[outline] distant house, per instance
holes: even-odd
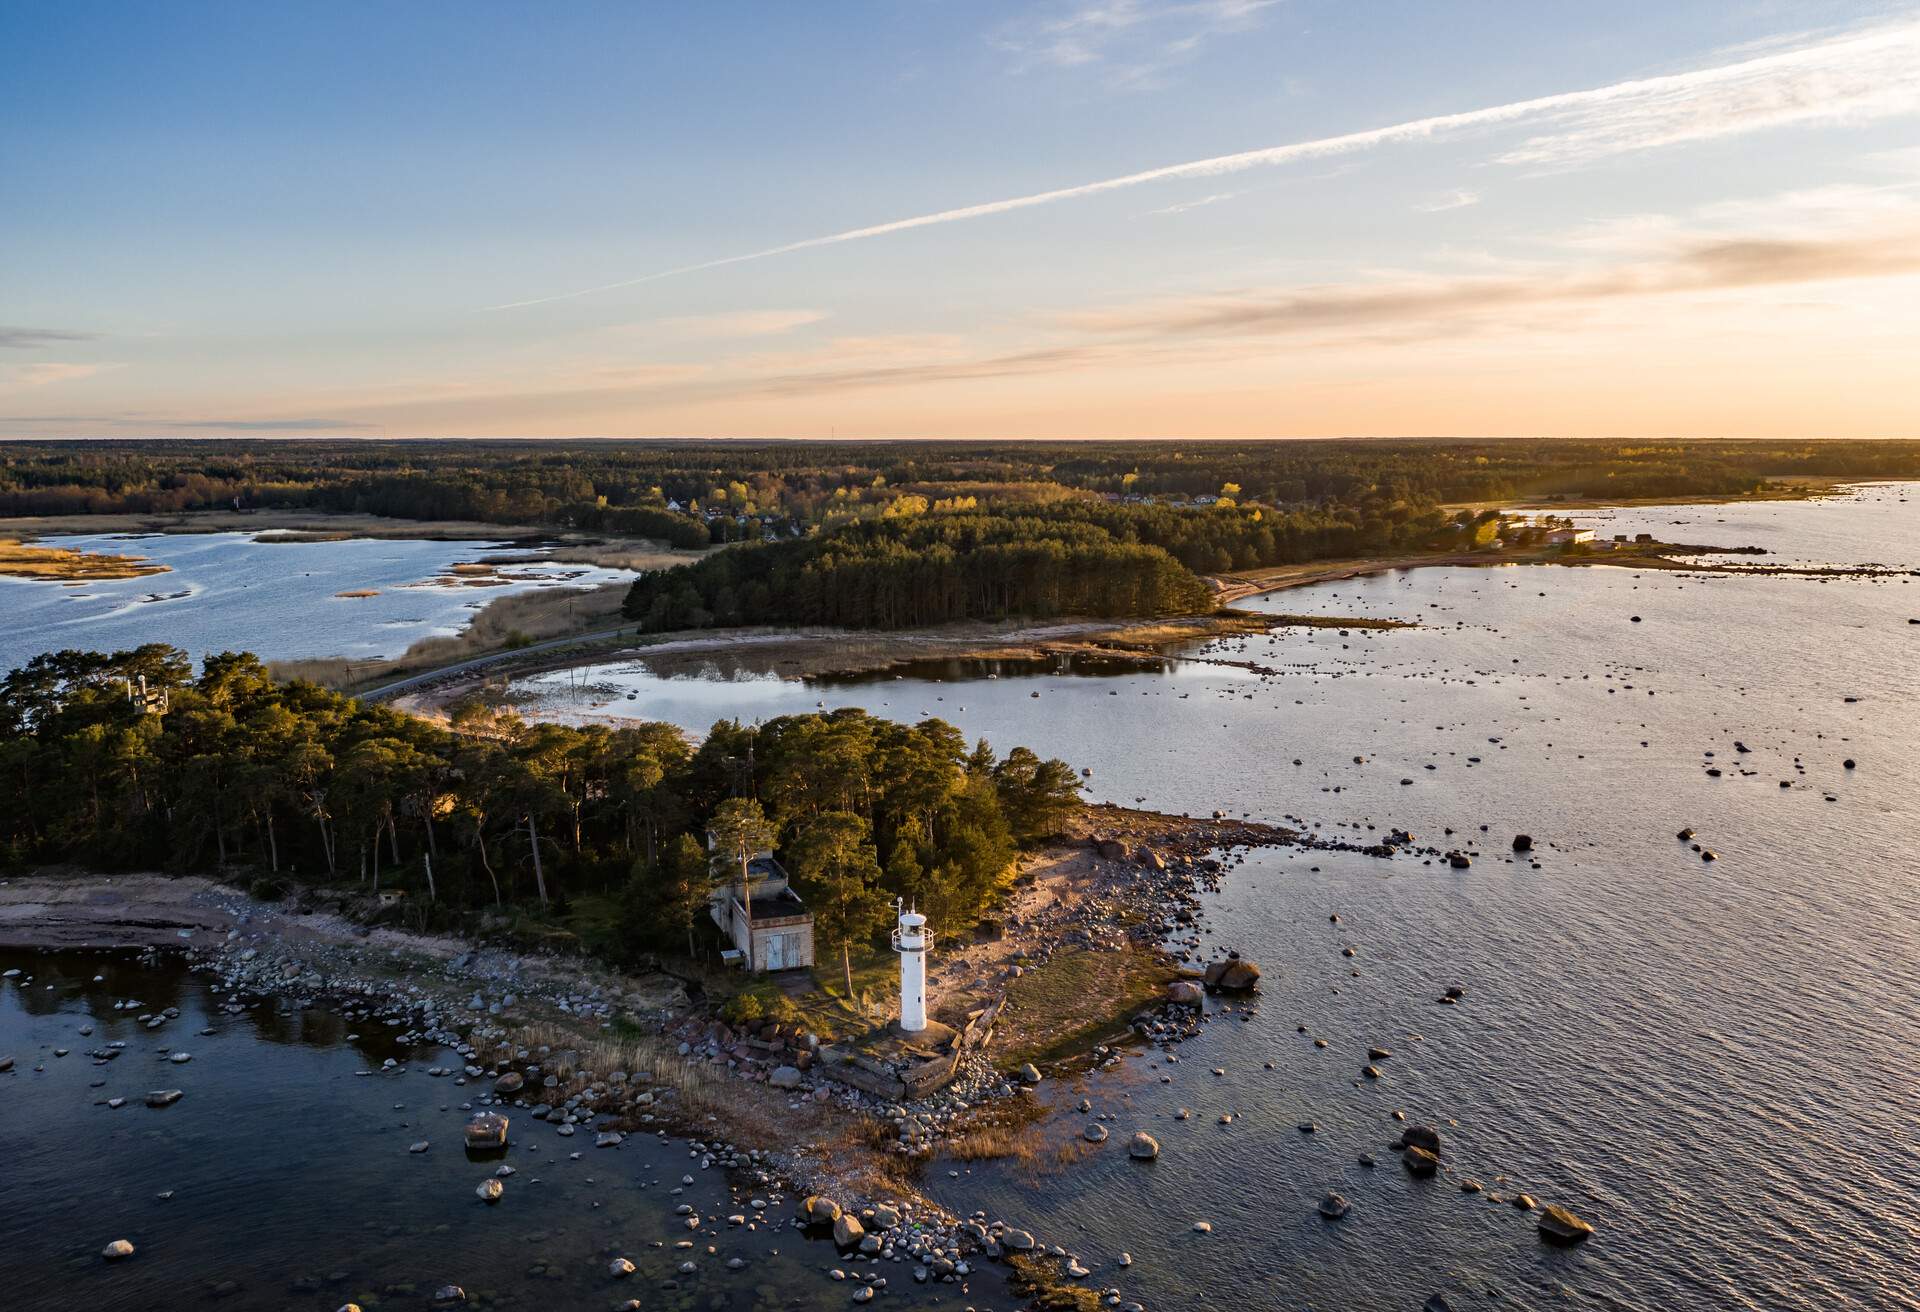
[[[1593,529],[1564,528],[1551,530],[1545,534],[1543,541],[1550,545],[1565,545],[1594,542],[1596,535]]]
[[[737,860],[732,855],[716,852],[712,834],[708,837],[712,873],[718,882],[710,895],[710,916],[734,946],[725,954],[728,961],[752,971],[776,971],[811,967],[814,963],[813,917],[797,894],[792,891],[788,874],[768,850],[753,854],[747,864],[747,885],[743,887]],[[751,920],[746,906],[751,901]]]

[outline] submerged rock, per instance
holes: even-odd
[[[1330,1219],[1339,1219],[1345,1216],[1350,1209],[1350,1205],[1344,1197],[1336,1192],[1328,1192],[1319,1203],[1317,1207],[1319,1214]]]
[[[1543,1210],[1537,1222],[1538,1229],[1542,1236],[1552,1242],[1572,1244],[1587,1239],[1595,1233],[1594,1227],[1568,1210],[1557,1205],[1550,1205]]]
[[[1403,1163],[1408,1172],[1418,1177],[1429,1177],[1436,1173],[1439,1164],[1438,1159],[1431,1151],[1418,1147],[1408,1147],[1403,1154]]]

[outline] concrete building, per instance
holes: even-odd
[[[767,972],[811,967],[814,963],[813,917],[797,894],[792,891],[788,874],[769,851],[754,854],[747,863],[747,882],[743,885],[737,860],[714,853],[712,869],[718,881],[710,896],[710,916],[733,946],[723,954],[726,960],[751,971]]]

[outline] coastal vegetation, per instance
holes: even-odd
[[[1402,502],[1372,503],[1340,510],[1277,511],[1237,506],[1185,509],[1164,506],[1065,501],[1006,515],[969,509],[856,519],[805,538],[743,546],[675,570],[643,575],[632,585],[624,611],[650,632],[747,623],[815,623],[854,628],[900,628],[963,620],[1064,616],[1141,617],[1193,615],[1213,610],[1213,596],[1198,574],[1397,549],[1441,540],[1467,542],[1481,522]]]
[[[112,654],[68,651],[44,655],[0,680],[0,866],[63,862],[103,869],[159,868],[241,875],[275,897],[306,883],[343,884],[395,896],[416,927],[450,927],[467,914],[519,915],[544,934],[579,923],[578,943],[618,962],[699,949],[711,882],[704,835],[720,819],[754,807],[818,913],[823,946],[839,955],[870,940],[893,897],[906,897],[952,925],[973,923],[1001,888],[1020,850],[1055,832],[1078,807],[1079,780],[1065,764],[1017,747],[1003,757],[937,718],[902,726],[855,709],[780,718],[755,728],[724,720],[696,747],[674,726],[647,722],[614,729],[535,723],[475,703],[459,706],[445,726],[298,682],[277,683],[251,654],[211,655],[197,675],[184,652],[158,643]],[[592,904],[611,914],[573,919],[572,910]]]
[[[1920,477],[1920,441],[1634,441],[1467,439],[1228,442],[876,443],[771,442],[307,441],[167,440],[15,442],[0,458],[0,515],[31,516],[124,513],[167,515],[209,510],[298,510],[562,528],[662,539],[681,548],[791,534],[846,518],[939,509],[1018,510],[1106,498],[1253,503],[1276,509],[1353,509],[1378,500],[1419,506],[1471,502],[1750,496],[1783,484]]]
[[[141,556],[77,551],[69,549],[29,546],[16,539],[0,538],[0,576],[68,582],[135,578],[169,571],[169,566],[152,562]]]

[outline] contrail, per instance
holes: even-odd
[[[1322,138],[1175,164],[1096,181],[856,228],[565,292],[485,307],[490,310],[507,310],[583,297],[723,267],[922,228],[966,221],[1164,181],[1217,176],[1433,138],[1464,130],[1633,102],[1638,116],[1625,126],[1613,148],[1633,145],[1636,132],[1645,144],[1718,135],[1752,125],[1839,116],[1851,109],[1871,115],[1911,111],[1920,101],[1915,79],[1920,53],[1920,23],[1908,22],[1701,70],[1627,81]],[[1743,88],[1756,93],[1728,105],[1699,104],[1699,92]],[[1604,132],[1598,148],[1608,148]]]

